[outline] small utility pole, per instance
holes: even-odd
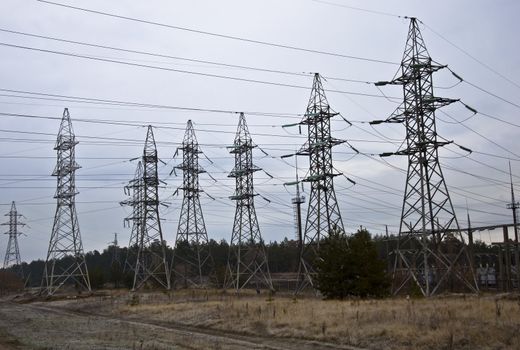
[[[467,209],[468,232],[468,233],[468,250],[470,261],[470,265],[473,269],[475,272],[474,246],[473,231],[472,232],[471,223],[469,212],[469,209]]]
[[[389,245],[389,236],[388,225],[385,225],[385,235],[386,233],[385,241],[386,255],[387,266],[387,270],[390,271],[391,267],[391,262],[389,254],[390,254]]]
[[[116,264],[114,263],[119,263],[119,251],[117,236],[119,234],[115,233],[114,234],[114,239],[112,242],[108,242],[113,246],[113,250],[111,266],[112,265]]]
[[[303,232],[302,223],[301,206],[305,201],[305,196],[300,194],[300,182],[298,174],[298,166],[297,157],[295,157],[296,161],[296,181],[293,183],[287,183],[284,185],[289,185],[296,184],[296,196],[292,198],[292,203],[294,207],[295,223],[296,232],[298,243],[298,267],[297,286],[299,286],[302,280],[299,276],[302,276],[300,263],[303,257]],[[302,193],[303,191],[303,183],[302,185]]]
[[[503,290],[507,292],[511,291],[511,271],[511,254],[509,241],[508,228],[507,226],[503,226],[503,239],[504,243],[503,245],[504,249],[504,253],[503,256],[505,260],[505,284],[504,282],[505,290]]]
[[[511,164],[509,161],[510,182],[511,186],[511,203],[507,204],[507,208],[512,210],[513,216],[513,223],[515,239],[514,246],[514,252],[516,275],[516,279],[517,287],[520,291],[520,264],[519,241],[518,237],[517,216],[517,210],[520,206],[519,202],[515,201],[515,197],[513,181],[512,175]]]

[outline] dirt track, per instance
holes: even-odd
[[[293,350],[336,349],[354,349],[356,348],[298,339],[286,339],[250,336],[217,330],[205,329],[177,324],[132,319],[116,318],[109,316],[95,315],[74,311],[49,303],[20,304],[2,301],[0,305],[0,350],[7,349],[180,349],[286,349]]]

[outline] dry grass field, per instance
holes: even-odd
[[[239,339],[259,343],[264,339],[271,342],[263,348],[282,349],[286,348],[309,349],[332,348],[355,349],[520,349],[520,299],[518,295],[460,296],[447,296],[428,299],[404,299],[326,301],[311,297],[295,299],[290,296],[253,294],[238,295],[218,291],[186,290],[173,293],[146,293],[110,292],[88,298],[33,302],[24,305],[61,310],[89,318],[90,322],[102,318],[103,322],[114,320],[166,327],[177,329],[187,327],[196,334],[197,330],[225,339]],[[225,343],[216,347],[207,347],[226,349]],[[12,331],[2,330],[12,335]]]

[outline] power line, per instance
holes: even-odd
[[[374,14],[391,17],[401,18],[408,19],[409,17],[381,11],[368,9],[341,4],[328,1],[318,0],[311,0],[311,1],[332,6],[345,8],[354,10],[362,12]]]
[[[489,142],[506,152],[516,157],[516,158],[520,158],[520,155],[517,154],[513,152],[507,148],[501,145],[487,137],[480,133],[463,123],[460,123],[460,125],[474,133]],[[456,122],[458,122],[455,118],[446,112],[442,110],[439,110],[440,112]],[[437,119],[441,120],[443,119],[441,119],[437,117]]]
[[[308,77],[312,75],[312,73],[299,72],[294,72],[272,69],[263,68],[248,66],[231,64],[219,62],[197,59],[175,56],[164,54],[155,53],[147,51],[128,49],[108,45],[88,43],[82,41],[70,40],[61,38],[11,30],[10,29],[0,28],[0,32],[4,32],[18,35],[31,37],[66,43],[74,44],[84,46],[104,49],[116,51],[162,58],[166,58],[176,60],[213,65],[231,68],[235,68],[262,72],[273,73],[304,77]],[[371,84],[373,82],[361,80],[327,76],[326,79],[349,82],[367,84]]]
[[[188,107],[144,103],[125,101],[85,97],[65,95],[54,94],[39,92],[7,89],[5,88],[0,88],[0,91],[23,94],[41,96],[39,97],[14,95],[0,94],[0,96],[14,98],[37,99],[53,101],[92,104],[131,107],[135,107],[153,109],[180,110],[185,111],[230,114],[234,114],[238,115],[240,112],[231,110],[215,109]],[[261,112],[247,111],[242,111],[247,114],[254,116],[266,116],[276,118],[300,118],[302,114],[278,113]]]
[[[518,88],[520,88],[520,84],[514,81],[498,71],[492,67],[488,64],[477,58],[466,50],[461,47],[450,40],[439,32],[435,30],[430,26],[423,21],[418,19],[420,23],[428,29],[434,34],[465,55],[483,67],[496,75],[506,81]],[[325,4],[333,6],[345,8],[362,12],[385,16],[407,19],[411,17],[408,16],[399,15],[392,13],[375,10],[373,10],[336,3],[328,1],[320,0],[310,0],[314,2]],[[474,86],[479,89],[481,88]],[[483,92],[489,93],[485,91]]]
[[[517,83],[490,66],[477,58],[464,49],[454,43],[428,25],[422,21],[420,21],[424,26],[436,35],[461,52],[482,66],[506,81],[520,89],[520,84]]]
[[[469,155],[464,155],[460,153],[450,149],[447,149],[455,154],[462,155],[469,160],[470,160],[480,165],[484,166],[488,168],[504,174],[509,175],[509,173],[508,172],[504,170],[488,164],[484,162],[478,160],[468,156]],[[519,176],[513,175],[515,177],[520,178]]]
[[[499,95],[481,87],[463,78],[458,74],[456,73],[451,69],[447,67],[447,69],[451,72],[453,76],[461,82],[465,82],[467,84],[480,91],[498,99],[504,102],[517,108],[520,108],[520,105],[500,96]],[[471,109],[465,104],[464,104],[466,108]]]
[[[292,88],[299,89],[309,90],[309,88],[305,86],[268,81],[252,79],[223,75],[184,70],[158,66],[128,62],[112,59],[102,58],[67,52],[46,49],[12,44],[0,42],[0,45],[13,48],[40,52],[84,59],[103,62],[150,69],[173,72],[213,78],[224,79],[236,81],[266,85]],[[361,96],[370,97],[382,98],[383,96],[373,94],[340,90],[328,90],[328,92]]]
[[[126,142],[134,144],[141,144],[140,140],[111,137],[78,135],[78,138],[103,140],[118,141]],[[116,121],[112,122],[107,120],[97,120],[75,119],[75,122],[82,122],[106,124],[136,127],[142,127],[145,125],[139,124],[134,124]],[[0,129],[0,132],[11,133],[16,133],[32,135],[38,135],[51,136],[54,134],[41,132],[20,130]],[[297,135],[274,135],[271,133],[251,133],[251,135],[257,136],[261,136],[294,139],[302,139],[306,137]],[[201,132],[225,134],[234,134],[232,131],[215,129],[207,129],[197,128],[196,131]],[[353,139],[349,139],[350,142],[375,143],[389,143],[389,141],[383,140]],[[22,114],[6,113],[0,112],[0,115],[4,115],[16,117],[39,118],[42,116],[26,115]],[[157,126],[156,129],[166,129],[181,130],[184,128],[167,126]],[[162,141],[157,144],[178,145],[179,142]],[[54,117],[42,117],[45,119],[50,119]],[[224,147],[223,144],[218,146]]]
[[[394,65],[398,65],[398,63],[378,59],[374,59],[357,56],[336,53],[310,49],[287,45],[263,41],[228,35],[205,31],[184,27],[171,25],[132,17],[124,16],[111,13],[78,7],[61,3],[43,0],[36,0],[39,2],[62,7],[81,11],[130,21],[157,26],[171,29],[184,31],[199,34],[233,40],[262,45],[298,51],[350,59],[378,63]]]

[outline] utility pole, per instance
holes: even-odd
[[[300,183],[298,172],[297,157],[296,158],[296,180],[294,184],[296,185],[296,195],[292,199],[292,203],[294,208],[295,220],[296,232],[298,243],[298,269],[300,268],[300,263],[303,258],[303,247],[304,249],[303,240],[302,216],[301,214],[301,206],[305,201],[305,196],[300,194],[300,184],[303,192],[303,184]],[[297,283],[298,287],[302,281],[300,278],[302,275],[299,270],[298,270]],[[290,185],[290,183],[285,185]]]
[[[181,188],[183,192],[183,201],[179,221],[172,264],[175,278],[174,286],[182,285],[186,288],[190,286],[200,287],[209,284],[209,275],[214,275],[214,265],[209,246],[209,242],[199,196],[202,191],[199,185],[199,175],[206,172],[199,164],[199,156],[202,152],[197,141],[191,120],[188,120],[182,146],[177,149],[183,152],[183,162],[174,168],[183,170],[183,184]]]
[[[391,262],[389,245],[390,241],[389,234],[388,225],[385,225],[385,250],[386,256],[387,274],[389,270],[390,272],[391,266]]]
[[[469,213],[469,209],[467,209],[468,235],[468,251],[471,264],[475,271],[475,267],[474,248],[474,244],[473,231],[471,226],[471,222]]]
[[[74,134],[68,109],[65,108],[61,122],[59,131],[54,149],[57,153],[57,164],[52,175],[57,177],[57,189],[54,198],[58,201],[46,260],[43,275],[41,292],[52,296],[59,288],[70,280],[75,282],[78,287],[91,291],[91,287],[80,233],[75,204],[75,198],[77,194],[75,183],[75,173],[80,167],[75,160],[75,147],[78,143]]]
[[[117,237],[118,233],[114,233],[114,240],[111,242],[108,243],[111,244],[113,248],[112,260],[111,265],[113,265],[116,263],[120,264],[119,263],[119,249]]]
[[[518,230],[517,221],[517,210],[520,206],[520,203],[515,200],[515,196],[514,189],[512,173],[511,167],[511,163],[509,162],[510,181],[511,187],[511,203],[507,204],[507,208],[512,210],[513,218],[513,225],[515,238],[514,247],[514,252],[516,275],[516,281],[517,287],[520,291],[520,259]]]
[[[294,294],[298,294],[308,286],[315,287],[313,281],[315,274],[313,262],[318,255],[320,241],[333,232],[344,233],[344,228],[334,188],[333,178],[341,174],[335,172],[332,161],[332,148],[346,141],[332,138],[330,120],[339,113],[333,111],[328,102],[322,84],[320,76],[317,72],[314,76],[313,86],[304,118],[298,125],[306,125],[308,129],[308,140],[295,155],[309,156],[310,169],[308,177],[302,180],[311,184],[306,222],[302,241],[303,247],[301,252],[298,270],[298,285]]]
[[[23,280],[24,278],[23,268],[21,262],[18,241],[18,236],[22,234],[18,229],[18,227],[22,227],[26,225],[18,220],[22,215],[18,213],[16,209],[15,203],[13,200],[10,212],[5,215],[9,217],[9,221],[1,225],[9,225],[9,231],[4,233],[9,235],[9,239],[5,256],[3,268],[6,269],[13,266],[17,275]]]
[[[436,110],[458,100],[434,96],[432,77],[434,72],[446,67],[433,62],[425,46],[416,18],[411,18],[405,50],[401,65],[401,75],[390,82],[377,82],[377,86],[390,84],[403,86],[404,101],[386,121],[374,121],[370,124],[389,123],[404,123],[406,127],[406,147],[394,153],[384,153],[380,156],[403,155],[408,157],[408,169],[401,217],[398,248],[393,272],[393,293],[397,294],[411,283],[416,283],[424,296],[431,296],[446,288],[455,279],[472,292],[478,292],[478,285],[474,273],[439,162],[438,149],[453,142],[443,141],[437,132],[435,114]],[[455,233],[446,232],[452,227],[457,229]]]
[[[510,241],[508,231],[508,227],[504,225],[503,230],[503,240],[505,267],[505,279],[504,284],[505,290],[503,291],[510,292],[512,288],[512,281],[511,258]]]
[[[236,186],[234,195],[229,198],[236,201],[236,208],[227,266],[227,270],[224,287],[235,289],[237,293],[246,286],[253,285],[258,292],[261,286],[274,290],[270,274],[265,246],[261,235],[254,204],[255,193],[254,188],[253,174],[261,169],[253,164],[252,152],[257,146],[253,144],[246,122],[245,116],[241,112],[234,144],[228,147],[235,158],[235,166],[228,176],[235,179]]]
[[[148,282],[154,282],[166,289],[170,290],[170,275],[166,260],[166,245],[163,238],[159,212],[159,198],[158,193],[159,181],[157,167],[158,159],[156,145],[153,133],[153,129],[150,124],[147,129],[147,133],[142,158],[142,173],[138,165],[137,175],[141,174],[140,180],[135,179],[130,182],[128,188],[137,190],[128,201],[121,203],[130,205],[134,208],[131,219],[134,223],[135,235],[131,239],[129,251],[132,249],[132,245],[136,245],[137,250],[134,271],[133,291],[140,289]]]

